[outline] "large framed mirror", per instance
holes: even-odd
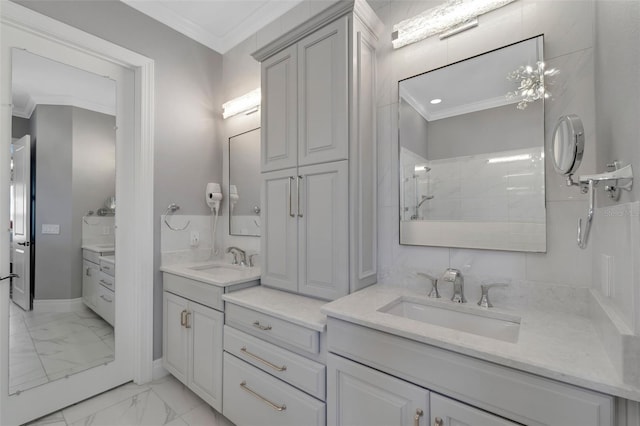
[[[12,271],[16,274],[11,283],[9,358],[9,393],[15,394],[115,360],[114,318],[115,314],[115,278],[108,268],[113,268],[115,252],[116,106],[116,81],[21,49],[13,48],[12,53],[12,138],[11,151],[10,212],[12,227],[11,250]]]
[[[260,236],[260,185],[261,181],[260,170],[260,128],[256,128],[229,138],[229,186],[228,190],[229,198],[229,235],[244,236]]]
[[[541,252],[546,251],[545,170],[544,163],[544,80],[543,37],[539,36],[400,81],[399,87],[400,244]]]

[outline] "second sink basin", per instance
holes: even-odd
[[[378,310],[385,313],[438,326],[512,343],[516,343],[518,339],[520,323],[519,317],[493,312],[484,312],[461,305],[446,306],[443,302],[434,302],[403,297]]]

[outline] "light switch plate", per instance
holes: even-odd
[[[57,235],[60,234],[60,225],[58,224],[42,224],[42,234],[53,234]]]

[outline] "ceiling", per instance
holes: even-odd
[[[506,95],[518,88],[518,83],[507,79],[509,73],[524,65],[535,65],[541,55],[541,40],[535,38],[481,55],[402,81],[399,86],[400,96],[405,100],[428,121],[436,120],[519,102],[520,98],[509,99]],[[431,105],[430,101],[437,98],[442,99],[441,103]]]
[[[116,112],[116,84],[113,80],[42,57],[21,49],[12,49],[12,115],[24,118],[30,118],[35,107],[40,104],[51,105],[70,105],[114,116]]]
[[[300,3],[313,0],[120,0],[128,5],[158,21],[216,51],[223,54],[268,24],[272,22]]]

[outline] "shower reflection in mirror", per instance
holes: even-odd
[[[10,292],[9,391],[14,394],[114,360],[115,261],[115,140],[116,83],[112,80],[18,49],[12,49],[12,137],[11,204],[11,268],[20,277],[12,279]]]

